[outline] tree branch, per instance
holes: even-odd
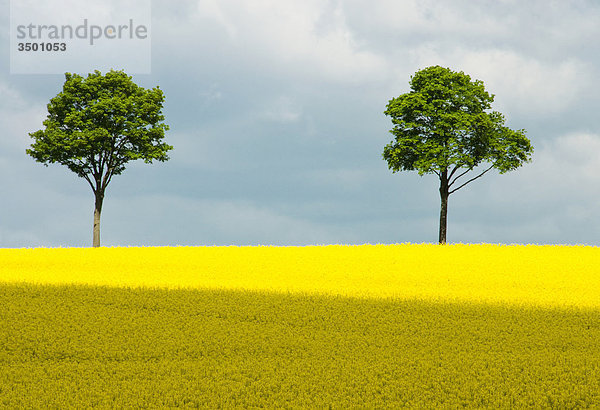
[[[111,170],[108,170],[103,183],[103,189],[106,189],[111,180],[113,175],[114,175],[113,170],[114,169],[109,169]]]
[[[88,182],[91,187],[94,194],[96,194],[96,189],[93,184],[91,180],[87,174],[83,174],[83,178]]]
[[[84,161],[80,159],[78,160],[70,160],[65,163],[69,168],[79,176],[85,179],[88,183],[92,189],[95,194],[96,188],[93,183],[88,174],[94,175],[94,171],[92,166]]]
[[[104,152],[100,152],[102,153],[99,153],[99,165],[98,174],[101,178],[104,173],[104,169],[106,164]]]
[[[449,192],[448,194],[450,194],[458,190],[469,183],[482,176],[486,173],[493,168],[493,163],[492,165],[480,174],[473,178],[467,181],[461,185],[457,188]]]
[[[449,182],[449,187],[453,185],[459,178],[463,176],[469,172],[474,168],[472,166],[465,171],[459,175],[450,183]]]
[[[99,173],[98,164],[97,164],[95,159],[95,155],[92,153],[89,158],[89,162],[91,165],[91,171],[94,176],[98,174]]]
[[[113,157],[111,157],[108,164],[107,163],[107,168],[106,172],[103,177],[102,186],[103,191],[108,185],[112,177],[114,172],[115,166],[113,163]]]
[[[113,175],[116,164],[114,163],[115,158],[118,154],[118,150],[121,147],[115,149],[114,139],[110,148],[110,150],[106,153],[107,161],[106,163],[107,167],[107,171],[103,178],[102,185],[102,189],[106,189]]]
[[[120,150],[125,143],[128,142],[128,138],[122,138],[116,146],[114,150],[114,153],[119,154],[120,152]]]
[[[460,167],[458,166],[459,165],[455,166],[453,170],[451,172],[448,177],[448,180],[452,179],[452,177],[454,174]],[[449,187],[451,185],[450,183]]]

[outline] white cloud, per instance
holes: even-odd
[[[517,50],[499,49],[477,50],[458,48],[449,51],[435,47],[424,47],[414,50],[413,57],[420,69],[432,65],[441,65],[470,75],[472,79],[478,79],[483,81],[488,92],[496,95],[494,109],[511,111],[529,115],[549,116],[572,108],[587,91],[588,87],[594,83],[594,74],[589,64],[576,59],[569,59],[550,64],[521,54]]]
[[[588,133],[575,132],[558,138],[551,142],[544,144],[531,167],[531,172],[536,172],[538,181],[547,180],[547,195],[551,194],[563,196],[567,194],[575,198],[588,197],[592,195],[596,197],[600,191],[600,161],[598,160],[600,151],[600,135]]]
[[[593,82],[593,76],[589,67],[583,62],[572,59],[550,64],[521,55],[513,51],[503,50],[492,50],[480,52],[467,52],[463,54],[457,64],[473,77],[484,81],[488,90],[497,95],[496,101],[501,101],[512,110],[516,110],[526,114],[552,115],[558,112],[572,108],[589,84]]]
[[[502,43],[517,44],[523,48],[535,45],[531,50],[537,55],[550,55],[559,56],[573,46],[580,46],[582,41],[588,41],[596,37],[600,29],[597,22],[600,9],[594,1],[561,1],[531,0],[526,2],[515,0],[450,0],[441,2],[436,0],[380,0],[376,2],[365,0],[352,0],[344,2],[345,10],[351,12],[353,25],[365,32],[369,29],[370,33],[377,35],[386,34],[395,40],[398,36],[409,37],[417,47],[432,41],[451,46],[455,44],[468,44],[489,47]]]
[[[12,0],[11,5],[16,6],[19,13],[27,14],[33,23],[38,24],[37,21],[43,21],[47,24],[81,24],[82,15],[90,19],[99,18],[104,19],[110,16],[111,6],[117,4],[118,0],[107,0],[100,2],[73,0],[54,0],[50,2],[41,2],[34,0]],[[137,5],[129,0],[133,7]],[[141,0],[135,0],[138,6]]]
[[[365,21],[369,20],[374,30],[398,33],[405,35],[421,35],[425,40],[435,33],[446,35],[469,35],[486,36],[497,35],[504,32],[508,17],[502,13],[494,13],[494,9],[479,2],[467,1],[466,7],[460,7],[457,1],[449,1],[443,2],[427,0],[407,0],[403,1],[391,0],[382,0],[375,2],[363,1],[357,6],[358,2],[354,2],[354,7],[362,13],[362,17]],[[364,12],[368,6],[369,12]]]
[[[16,111],[22,109],[28,104],[19,91],[10,85],[5,81],[0,80],[0,94],[3,98],[0,98],[0,109],[5,110],[12,110]]]
[[[600,219],[596,214],[600,197],[600,163],[597,159],[600,151],[600,135],[583,132],[574,132],[536,146],[532,162],[515,171],[502,175],[494,175],[479,183],[475,182],[455,195],[452,202],[461,208],[460,217],[455,219],[454,231],[471,241],[475,238],[493,242],[572,243],[597,243],[597,233],[600,228]],[[486,204],[478,208],[477,203]]]
[[[292,97],[286,96],[279,96],[268,103],[268,107],[263,112],[263,117],[268,120],[283,123],[292,123],[298,121],[302,114],[302,109]]]
[[[208,199],[192,199],[174,196],[151,195],[132,198],[111,198],[103,210],[103,223],[104,236],[109,243],[112,238],[118,238],[116,244],[130,243],[134,244],[142,242],[147,245],[189,245],[225,245],[229,244],[244,245],[301,245],[321,243],[333,243],[342,236],[338,229],[314,223],[305,219],[289,216],[264,206],[245,201],[216,200]],[[153,203],[152,209],[144,205],[149,203]]]
[[[492,203],[500,203],[502,207],[506,207],[510,204],[520,203],[519,207],[533,207],[542,209],[549,212],[557,206],[564,210],[568,206],[577,205],[595,209],[600,192],[600,161],[598,161],[598,152],[600,152],[600,135],[583,132],[574,132],[557,138],[553,140],[546,140],[536,146],[531,163],[525,164],[518,170],[494,177],[493,183],[485,185],[487,189],[486,195]]]
[[[404,82],[395,79],[389,80],[396,88],[405,89],[410,75],[419,69],[438,64],[463,71],[482,80],[497,97],[498,108],[502,111],[507,108],[528,115],[552,116],[559,112],[573,109],[580,99],[597,94],[598,58],[600,54],[600,27],[597,23],[600,10],[593,2],[530,1],[526,2],[487,0],[474,2],[470,0],[435,1],[421,0],[406,1],[384,0],[367,5],[367,0],[355,0],[345,4],[349,25],[356,37],[367,43],[371,50],[386,58],[388,64]],[[369,6],[369,14],[363,11]]]
[[[0,137],[0,145],[5,153],[13,155],[17,152],[24,155],[24,149],[30,142],[30,138],[28,134],[42,127],[42,122],[46,117],[47,113],[45,105],[36,104],[29,101],[17,90],[1,80],[0,81],[0,94],[2,97],[0,100],[0,124],[2,124],[2,134]]]
[[[346,23],[343,9],[339,6],[328,8],[327,3],[317,0],[299,2],[271,0],[257,0],[250,2],[232,0],[217,3],[213,1],[198,3],[198,18],[212,20],[225,29],[228,39],[247,56],[252,56],[261,62],[264,69],[268,71],[275,68],[325,78],[330,81],[353,82],[375,75],[386,69],[384,59],[360,47]]]
[[[526,128],[536,148],[532,163],[505,175],[490,174],[456,194],[450,205],[450,241],[597,242],[600,220],[594,214],[600,200],[599,138],[596,121],[600,45],[599,7],[591,1],[523,1],[343,0],[185,0],[153,3],[153,75],[137,77],[147,88],[159,83],[166,95],[165,120],[171,127],[166,140],[175,147],[170,162],[138,172],[134,165],[110,186],[103,217],[103,240],[114,245],[155,244],[346,243],[436,240],[439,205],[435,176],[418,178],[415,173],[390,174],[380,156],[391,123],[382,113],[388,98],[408,90],[409,77],[418,69],[437,63],[481,79],[496,97],[494,108],[506,114],[512,128]],[[41,128],[49,98],[57,94],[64,78],[21,77],[0,75],[0,125],[0,166],[4,172],[3,187],[12,201],[4,201],[0,246],[39,243],[88,245],[91,226],[91,194],[88,187],[62,166],[44,168],[23,153],[30,141],[27,133]],[[80,188],[83,196],[74,203],[69,190]],[[51,202],[53,215],[44,215],[49,206],[38,198]],[[71,212],[82,212],[76,221]]]
[[[221,6],[222,2],[215,0],[202,0],[197,3],[197,13],[200,18],[212,20],[218,23],[226,32],[231,39],[237,39],[238,30],[233,22],[223,11]]]

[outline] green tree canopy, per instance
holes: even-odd
[[[433,174],[439,176],[441,203],[439,243],[446,243],[447,205],[448,196],[494,168],[503,173],[513,170],[532,159],[533,147],[525,135],[525,130],[512,130],[505,126],[505,118],[500,112],[490,111],[494,96],[486,91],[483,82],[478,80],[472,81],[469,75],[438,66],[432,66],[417,72],[411,77],[410,85],[411,91],[389,101],[385,114],[391,118],[394,127],[390,130],[395,139],[384,148],[383,156],[392,172],[416,170],[420,175]],[[483,164],[488,164],[480,173],[474,169]]]
[[[100,215],[105,191],[113,176],[121,174],[128,162],[140,159],[148,163],[169,160],[167,153],[173,147],[163,142],[165,132],[169,127],[163,123],[164,117],[162,113],[164,94],[159,88],[145,89],[135,84],[130,76],[122,71],[111,70],[103,76],[98,70],[84,78],[76,74],[66,73],[62,92],[50,100],[47,117],[43,124],[45,128],[29,134],[34,141],[26,153],[42,164],[57,163],[64,165],[88,182],[95,196],[93,246],[100,246]]]

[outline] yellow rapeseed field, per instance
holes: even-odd
[[[340,408],[597,408],[600,404],[600,248],[582,246],[416,245],[389,245],[278,247],[203,247],[8,249],[0,250],[0,408]]]
[[[269,246],[249,247],[167,247],[16,249],[0,249],[0,282],[10,283],[23,282],[42,284],[87,284],[126,287],[263,290],[279,292],[299,292],[303,294],[328,294],[357,297],[416,299],[497,303],[543,306],[572,306],[588,308],[600,308],[600,248],[587,246],[454,245],[403,244],[391,245],[276,247]]]

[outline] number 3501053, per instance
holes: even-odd
[[[66,43],[46,43],[43,42],[39,43],[18,43],[18,51],[66,51]]]

